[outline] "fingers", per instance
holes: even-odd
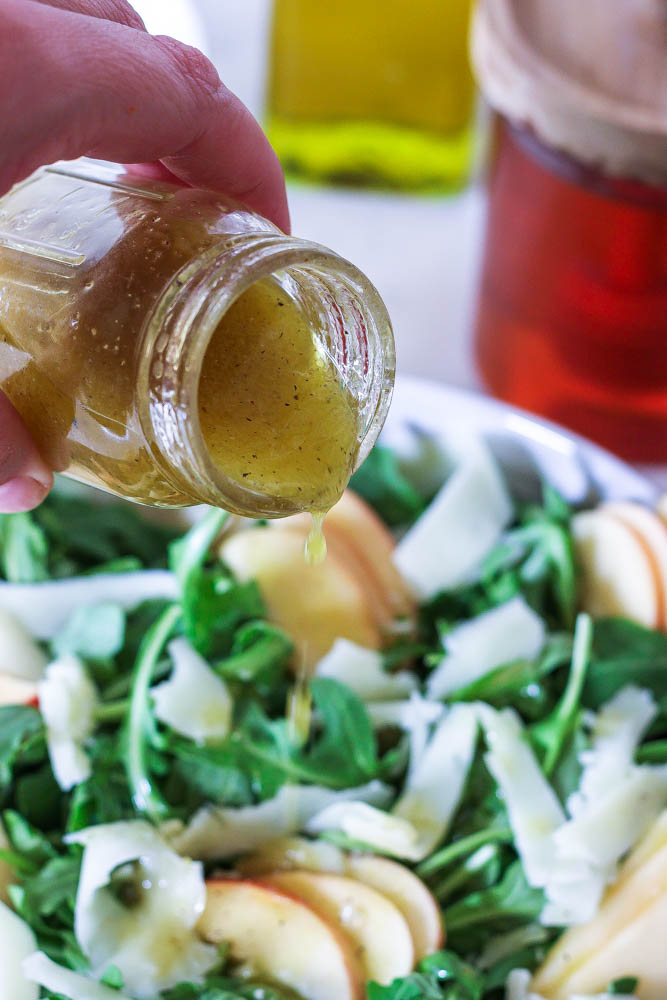
[[[234,196],[287,230],[289,224],[283,175],[276,157],[256,121],[238,99],[225,88],[212,64],[198,51],[166,37],[155,37],[129,27],[25,0],[2,0],[0,7],[0,121],[3,127],[0,148],[0,193],[42,163],[87,154],[120,162],[162,161],[179,179],[192,185],[212,188]],[[58,4],[74,5],[75,0],[57,0]]]
[[[59,9],[116,22],[140,30],[146,30],[141,18],[127,0],[36,0],[36,2]]]
[[[40,456],[21,418],[4,395],[0,392],[0,513],[10,513],[29,510],[41,503],[53,484],[53,475]]]

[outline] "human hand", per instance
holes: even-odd
[[[171,38],[149,35],[127,0],[0,0],[0,196],[43,164],[87,155],[122,163],[141,164],[141,171],[229,194],[289,231],[289,220],[283,175],[277,158],[257,122],[239,100],[222,83],[214,67],[202,53]],[[52,472],[40,456],[17,412],[0,392],[0,512],[28,511],[41,502],[53,483]]]

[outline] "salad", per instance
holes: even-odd
[[[306,566],[302,551],[308,525],[299,517],[273,523],[239,521],[218,510],[205,510],[187,531],[126,505],[101,505],[95,494],[59,489],[37,511],[0,517],[0,997],[4,1000],[424,1000],[559,1000],[667,997],[667,634],[667,528],[658,514],[633,503],[574,513],[547,483],[538,502],[521,502],[510,495],[500,470],[483,442],[474,441],[440,481],[433,441],[406,457],[377,445],[327,522],[329,557],[321,567]]]

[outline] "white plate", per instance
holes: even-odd
[[[524,498],[534,497],[538,491],[540,477],[546,478],[570,503],[591,505],[602,499],[631,499],[654,505],[659,495],[658,488],[628,465],[605,450],[562,428],[491,398],[412,377],[401,377],[397,381],[394,397],[382,438],[390,445],[405,438],[405,429],[413,427],[432,435],[441,436],[451,443],[471,432],[481,435],[488,443],[502,466],[514,495]]]

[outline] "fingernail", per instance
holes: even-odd
[[[49,491],[51,483],[46,484],[34,478],[26,476],[18,476],[1,485],[0,486],[0,513],[12,513],[28,511],[39,505],[44,499]]]

